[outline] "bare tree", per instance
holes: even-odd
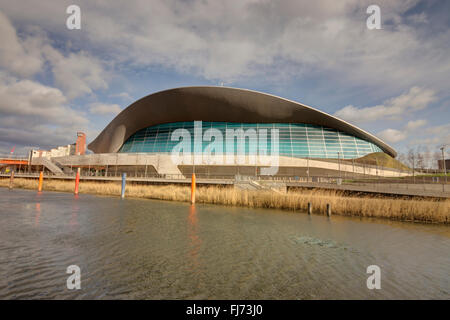
[[[408,163],[407,156],[405,153],[399,153],[397,157],[396,158],[398,162],[399,162],[406,167],[408,167]],[[403,168],[400,164],[398,168],[398,169],[403,170],[404,170],[404,166]]]
[[[408,164],[411,168],[415,168],[416,166],[416,156],[414,150],[415,149],[410,148],[408,151],[406,158]]]
[[[424,157],[424,164],[426,169],[431,169],[433,166],[432,155],[428,146],[424,145],[426,146],[421,146],[423,155]]]
[[[416,150],[415,156],[416,162],[416,167],[421,169],[422,170],[426,169],[425,168],[425,158],[422,147],[420,146],[418,146]]]

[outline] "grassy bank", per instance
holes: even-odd
[[[369,164],[370,165],[403,170],[410,171],[411,169],[401,162],[383,152],[377,152],[375,153],[371,153],[360,158],[354,159],[355,160],[349,159],[343,159],[344,162],[353,163],[353,161],[356,163],[365,165]]]
[[[298,211],[306,211],[308,202],[311,202],[314,214],[325,214],[327,203],[331,204],[333,214],[339,215],[384,218],[403,221],[415,221],[439,223],[450,223],[450,200],[408,199],[395,199],[368,197],[345,196],[339,191],[310,190],[294,191],[283,194],[278,194],[273,192],[249,191],[243,191],[232,188],[211,186],[197,188],[197,203],[205,203],[238,206],[280,209]],[[127,184],[126,195],[131,197],[190,202],[190,187],[184,186],[169,185],[165,186]],[[119,182],[80,182],[80,193],[119,196],[121,187]],[[45,180],[43,190],[73,192],[74,188],[74,181]],[[37,190],[38,180],[23,179],[17,178],[14,182],[15,188],[21,188]],[[0,179],[0,187],[7,187],[10,179]]]

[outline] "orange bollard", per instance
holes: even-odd
[[[39,177],[38,192],[42,192],[43,182],[43,171],[41,171]]]
[[[77,170],[75,182],[75,187],[74,194],[77,195],[78,195],[79,189],[80,172],[80,168],[77,169]]]
[[[191,204],[195,204],[195,198],[196,184],[196,180],[195,173],[192,174],[191,189]]]
[[[14,177],[14,171],[12,171],[11,174],[10,178],[9,189],[13,189]]]

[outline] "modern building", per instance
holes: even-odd
[[[272,95],[250,90],[224,87],[201,86],[176,88],[155,93],[136,101],[116,116],[88,147],[96,154],[107,154],[116,159],[108,162],[112,165],[144,165],[153,167],[156,173],[165,174],[189,174],[197,166],[197,171],[219,174],[262,174],[261,169],[268,164],[248,156],[254,153],[258,156],[262,152],[269,155],[276,151],[279,156],[276,175],[303,175],[310,174],[312,170],[319,169],[322,173],[343,170],[355,171],[355,166],[339,160],[357,159],[372,153],[382,152],[392,157],[396,157],[396,151],[383,141],[371,134],[351,124],[319,110],[300,103]],[[203,157],[183,157],[181,161],[174,163],[172,155],[174,150],[186,137],[180,139],[180,130],[188,135],[190,142],[181,150],[196,155],[211,151],[210,145],[214,140],[216,148],[212,154],[223,154],[223,161],[209,162]],[[362,173],[375,175],[376,169]],[[264,141],[259,134],[268,132]],[[237,159],[242,153],[245,157],[245,161]],[[222,139],[218,141],[217,134],[222,135]],[[217,148],[218,144],[222,144],[222,148]],[[230,160],[230,154],[236,158]],[[233,129],[235,135],[229,134]],[[275,141],[279,142],[275,149]]]
[[[224,87],[201,86],[177,88],[154,93],[133,103],[116,116],[88,146],[93,153],[84,155],[85,135],[79,132],[74,153],[47,158],[43,157],[33,157],[31,163],[46,168],[56,174],[72,172],[79,166],[86,175],[118,176],[124,171],[132,177],[150,177],[187,178],[195,171],[198,177],[234,178],[238,176],[272,176],[299,179],[314,177],[338,177],[350,174],[354,176],[400,176],[409,174],[392,168],[384,168],[372,159],[367,159],[373,153],[387,157],[396,157],[395,150],[377,137],[343,120],[303,104],[268,94],[249,90]]]
[[[384,142],[367,132],[342,120],[313,108],[299,103],[271,95],[249,90],[221,87],[188,87],[167,90],[150,95],[137,101],[121,112],[87,148],[97,153],[127,152],[170,152],[177,142],[171,140],[171,133],[178,128],[185,128],[193,134],[194,121],[203,120],[203,129],[214,128],[219,129],[225,135],[226,128],[241,129],[258,128],[279,128],[280,136],[280,154],[289,157],[330,158],[338,159],[339,153],[342,158],[357,158],[373,152],[384,152],[395,157],[397,152]]]
[[[438,169],[443,171],[444,169],[449,172],[450,172],[450,159],[445,159],[445,167],[444,165],[444,161],[442,160],[438,160]]]

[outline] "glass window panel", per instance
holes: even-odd
[[[202,123],[203,133],[210,128],[215,128],[222,132],[224,136],[224,151],[225,151],[227,140],[225,134],[226,128],[233,129],[237,129],[241,128],[245,130],[251,129],[255,130],[264,129],[268,129],[268,134],[266,144],[267,151],[270,152],[271,148],[271,140],[270,129],[278,129],[279,135],[279,151],[281,155],[300,157],[333,158],[337,158],[338,151],[342,158],[353,158],[360,157],[373,152],[383,152],[379,147],[367,141],[339,131],[331,128],[323,128],[319,126],[310,124],[266,123],[238,123],[214,122],[206,121]],[[179,128],[186,128],[191,135],[191,144],[193,144],[194,121],[190,122],[178,122],[161,124],[142,129],[134,134],[124,143],[119,152],[170,152],[180,141],[171,141],[172,132]],[[244,140],[238,139],[235,136],[228,139],[232,139],[235,151],[237,150],[237,143],[243,143],[245,146],[245,152],[248,153],[250,149],[248,137]],[[204,140],[201,145],[205,148],[210,142]]]

